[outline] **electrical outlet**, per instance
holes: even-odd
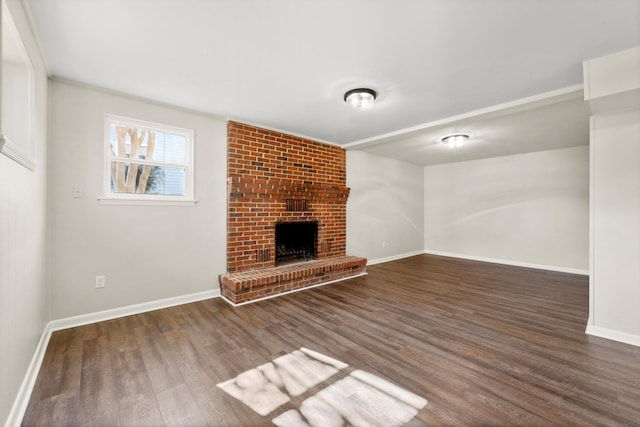
[[[106,283],[106,276],[96,276],[95,284],[95,288],[104,288]]]
[[[382,241],[382,246],[383,248],[386,247],[386,241]]]
[[[83,198],[83,192],[81,187],[79,186],[74,186],[73,189],[73,198]]]

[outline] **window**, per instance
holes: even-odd
[[[102,204],[195,204],[193,188],[193,131],[185,129],[115,116],[107,115],[105,119],[105,146],[104,195],[100,200]]]
[[[35,170],[36,165],[35,161],[34,138],[32,127],[35,110],[34,93],[34,69],[16,26],[4,1],[2,0],[0,18],[0,51],[1,55],[0,74],[0,152],[31,170]]]

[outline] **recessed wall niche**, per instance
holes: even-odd
[[[0,66],[1,95],[0,102],[0,152],[16,161],[31,170],[35,170],[34,149],[34,143],[31,124],[33,119],[34,99],[34,75],[33,66],[13,19],[5,2],[2,2],[0,25],[1,29],[1,40],[0,51],[2,60]]]

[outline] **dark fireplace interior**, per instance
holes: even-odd
[[[316,244],[318,228],[318,223],[314,221],[312,222],[285,222],[277,223],[275,229],[276,259],[276,265],[292,262],[311,260],[316,258]]]

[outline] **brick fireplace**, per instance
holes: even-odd
[[[227,178],[228,182],[227,233],[227,274],[220,276],[221,295],[236,304],[364,273],[367,259],[346,256],[346,206],[349,190],[346,186],[346,151],[339,147],[231,121],[227,130]],[[303,224],[314,224],[312,241],[299,251],[305,251],[297,257],[285,256],[277,264],[278,250],[283,251],[283,240],[276,247],[276,229]],[[304,234],[305,226],[300,226],[292,235]]]

